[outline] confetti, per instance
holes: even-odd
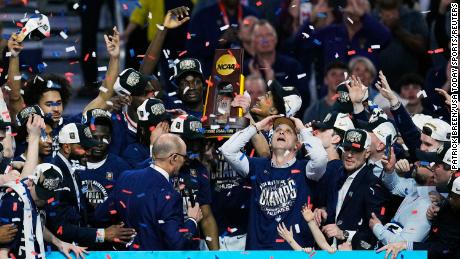
[[[165,198],[167,200],[168,200],[172,197],[170,195],[166,195]]]
[[[115,210],[111,210],[108,212],[112,215],[118,214],[117,213],[117,211]]]
[[[168,96],[170,96],[170,97],[175,95],[178,93],[174,92],[170,92],[169,94],[168,92]]]
[[[163,31],[165,27],[163,25],[157,24],[156,23],[157,28],[162,31]]]
[[[349,55],[349,56],[357,54],[356,53],[356,51],[355,50],[351,50],[346,53]]]
[[[123,201],[119,201],[120,205],[125,209],[126,209],[126,206]]]
[[[79,5],[80,4],[76,3],[73,5],[73,9],[75,10],[78,9]]]
[[[299,224],[295,224],[294,227],[295,230],[298,235],[300,232],[300,228]]]
[[[54,198],[53,196],[52,198],[48,199],[47,202],[49,204],[53,203],[55,199]]]
[[[178,56],[180,57],[185,55],[187,52],[185,49],[184,51],[180,52]]]
[[[300,79],[304,77],[306,77],[306,73],[302,73],[304,74],[299,74],[298,73],[297,78]]]
[[[352,24],[354,24],[353,20],[349,17],[347,17],[347,20]]]
[[[337,53],[336,52],[334,57],[337,59],[339,58],[339,54]]]
[[[76,54],[76,51],[75,46],[70,46],[72,47],[66,47],[66,52],[70,52],[74,51]]]
[[[107,66],[101,66],[103,67],[98,67],[98,71],[100,72],[107,71]]]
[[[420,98],[420,96],[423,96],[423,98],[427,98],[427,94],[426,94],[425,90],[420,90],[417,94],[417,98]]]
[[[229,25],[225,25],[221,27],[220,26],[220,31],[223,31],[228,29],[229,27]]]
[[[62,225],[61,227],[60,225],[56,233],[60,235],[62,235],[63,229]]]
[[[275,242],[278,243],[282,243],[286,241],[283,239],[276,239]]]
[[[308,34],[304,32],[301,34],[307,39],[310,37],[309,34]]]
[[[205,47],[209,47],[210,44],[209,41],[206,41],[205,43]]]
[[[382,207],[380,213],[381,216],[384,216],[385,212],[386,208],[385,210],[385,207]]]
[[[220,126],[218,125],[211,125],[210,128],[211,130],[215,130],[220,128]]]
[[[100,88],[99,86],[99,91],[106,93],[108,92],[108,89],[103,86],[101,86]]]
[[[17,202],[14,202],[13,204],[13,208],[12,209],[14,212],[17,211]]]
[[[412,210],[411,214],[412,213],[414,215],[418,213],[418,211],[416,210]]]
[[[139,249],[141,247],[137,244],[133,244],[133,248],[135,249]]]
[[[257,1],[256,4],[257,8],[258,7],[263,5],[262,1]]]
[[[291,172],[291,174],[296,174],[302,172],[298,169],[292,169]]]
[[[18,81],[21,80],[21,76],[20,75],[18,76],[14,76],[14,81]]]
[[[251,159],[254,155],[255,151],[254,147],[251,151],[250,155]]]
[[[182,233],[189,232],[189,229],[185,228],[182,228],[178,230],[180,231],[178,232]]]
[[[68,37],[68,36],[64,31],[62,31],[61,30],[60,35],[65,41]]]
[[[371,45],[371,49],[380,49],[380,45]]]

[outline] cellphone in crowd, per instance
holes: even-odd
[[[392,136],[390,135],[389,134],[386,138],[385,157],[386,155],[388,162],[391,158],[391,150],[392,142],[391,144]]]

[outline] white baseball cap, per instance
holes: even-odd
[[[456,177],[453,182],[451,190],[451,192],[456,194],[460,195],[460,177]]]
[[[59,133],[58,139],[60,144],[79,144],[85,147],[92,147],[96,146],[100,143],[93,139],[91,133],[90,128],[81,124],[77,123],[70,123],[63,126]]]
[[[50,26],[49,22],[48,17],[42,14],[33,14],[28,20],[25,25],[21,30],[20,35],[20,36],[24,37],[20,40],[22,40],[27,36],[28,36],[35,39],[36,40],[40,40],[50,36]]]
[[[434,139],[438,141],[450,141],[451,135],[451,126],[446,122],[440,119],[434,118],[429,121],[425,123],[422,129],[422,133],[429,136]]]
[[[412,120],[413,122],[420,131],[422,131],[424,125],[433,119],[433,117],[428,115],[422,114],[415,114],[412,116]]]

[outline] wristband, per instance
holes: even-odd
[[[391,110],[397,110],[401,105],[401,103],[398,99],[398,102],[393,106],[392,104],[390,107]]]
[[[104,243],[105,239],[105,229],[101,228],[98,228],[96,234],[96,238],[95,242],[98,243]]]

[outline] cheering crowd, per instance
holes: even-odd
[[[283,1],[264,20],[257,7],[270,4],[259,0],[253,8],[234,0],[220,0],[193,11],[181,2],[162,13],[155,11],[155,6],[170,6],[141,0],[126,31],[121,36],[116,27],[104,38],[110,61],[103,81],[96,84],[92,78],[87,84],[100,91],[78,114],[63,116],[73,90],[67,77],[49,71],[25,77],[19,58],[24,47],[21,32],[11,34],[2,54],[1,73],[7,76],[0,92],[1,173],[0,178],[0,258],[44,258],[48,251],[60,251],[67,256],[83,257],[91,251],[236,250],[325,250],[332,254],[338,250],[375,250],[395,259],[402,250],[427,250],[429,258],[460,258],[460,174],[451,170],[452,160],[450,114],[450,32],[446,29],[450,16],[450,1],[352,0],[342,1],[320,0],[310,3],[311,15],[302,17],[305,2],[293,0]],[[219,83],[211,80],[214,52],[217,48],[245,50],[241,68],[244,75],[244,94],[234,94],[231,106],[241,108],[250,125],[227,138],[206,136],[204,126],[208,118],[203,112],[207,91]],[[140,21],[151,19],[152,11],[162,17],[148,24],[150,43],[138,67],[120,70],[120,46]],[[29,19],[37,19],[35,32],[43,38],[50,37],[49,29],[43,29],[44,17],[40,14]],[[426,17],[418,10],[428,10]]]

